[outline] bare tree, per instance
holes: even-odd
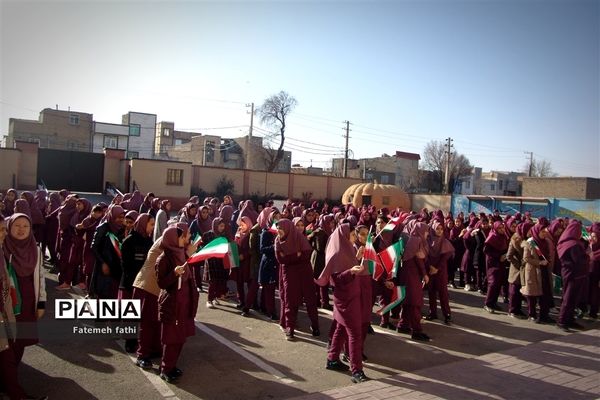
[[[524,168],[525,172],[528,173],[531,171],[531,177],[553,177],[558,175],[554,172],[550,161],[544,160],[536,160],[534,159],[532,163],[527,163]]]
[[[423,154],[423,163],[424,169],[435,172],[436,182],[439,186],[439,190],[441,191],[443,187],[443,175],[445,171],[446,156],[445,152],[446,148],[444,143],[440,141],[431,141],[426,144]],[[453,188],[456,181],[462,177],[470,175],[473,167],[467,157],[454,151],[450,161],[450,188]]]
[[[267,144],[266,159],[266,165],[267,171],[272,172],[283,158],[284,154],[283,150],[285,139],[286,119],[290,112],[294,109],[297,104],[297,100],[284,91],[280,92],[267,98],[264,102],[256,111],[261,123],[267,126],[277,128],[279,132],[267,137],[267,142],[274,141],[279,136],[279,144],[276,150],[270,148],[270,145]]]

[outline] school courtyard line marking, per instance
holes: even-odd
[[[195,321],[195,324],[198,329],[211,337],[215,340],[227,347],[239,355],[251,362],[259,368],[268,373],[280,381],[286,384],[294,384],[295,381],[286,377],[284,373],[271,366],[259,358],[247,351],[241,348],[218,333],[208,327],[199,321]]]

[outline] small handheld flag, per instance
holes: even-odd
[[[392,293],[392,297],[389,304],[383,307],[376,312],[380,316],[392,310],[393,308],[402,303],[406,295],[406,290],[405,286],[395,286]]]

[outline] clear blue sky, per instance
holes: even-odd
[[[36,118],[41,109],[55,106],[93,113],[96,121],[120,123],[121,115],[131,110],[158,114],[158,120],[174,121],[177,129],[192,129],[234,137],[246,134],[249,120],[244,103],[260,103],[268,96],[284,89],[298,99],[298,107],[289,120],[289,144],[295,164],[326,166],[332,155],[343,149],[342,120],[352,121],[350,147],[355,158],[392,154],[397,150],[420,153],[429,140],[453,137],[457,151],[485,170],[522,170],[527,160],[524,151],[533,151],[536,158],[549,160],[558,174],[600,177],[600,6],[598,1],[430,1],[180,2],[65,2],[1,1],[1,134],[7,134],[9,117]]]

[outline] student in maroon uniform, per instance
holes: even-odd
[[[275,255],[282,272],[282,281],[284,288],[284,294],[286,329],[285,333],[288,340],[293,340],[296,325],[298,310],[303,301],[306,305],[307,313],[311,321],[312,336],[320,336],[316,297],[310,258],[312,249],[308,241],[301,232],[297,230],[292,221],[286,219],[282,219],[277,222],[278,235],[275,241]]]
[[[443,223],[436,220],[432,224],[432,237],[430,241],[429,254],[429,271],[430,280],[428,285],[429,309],[429,314],[426,319],[432,320],[437,318],[437,299],[439,296],[440,305],[445,323],[451,322],[451,312],[449,304],[448,289],[448,263],[454,254],[454,248],[450,242],[445,236]]]
[[[175,366],[187,337],[195,335],[195,327],[194,320],[197,309],[199,296],[193,273],[194,269],[187,266],[186,248],[189,244],[190,236],[188,229],[183,230],[174,226],[166,229],[163,234],[160,246],[164,252],[157,260],[156,265],[157,281],[161,290],[158,301],[159,317],[161,324],[161,341],[163,345],[162,359],[160,371],[161,378],[169,383],[173,383],[182,375],[183,371]]]
[[[406,290],[406,296],[402,304],[402,309],[397,331],[403,333],[412,333],[412,339],[416,340],[425,341],[430,340],[429,336],[422,332],[421,319],[421,308],[423,304],[423,285],[429,283],[429,277],[426,272],[425,265],[428,252],[428,247],[427,237],[429,233],[429,226],[422,222],[416,220],[412,220],[407,223],[406,231],[409,235],[402,258],[403,265],[400,271],[396,283],[401,286],[405,286]]]
[[[360,281],[355,277],[364,270],[357,259],[354,244],[356,240],[356,232],[350,228],[350,224],[340,224],[332,234],[327,244],[325,268],[317,281],[319,285],[331,284],[334,288],[333,296],[334,308],[334,320],[336,326],[328,354],[326,368],[337,371],[347,371],[351,369],[353,382],[358,383],[369,380],[363,372],[362,356],[363,352],[361,307]],[[338,359],[345,343],[348,343],[350,363],[350,368]]]

